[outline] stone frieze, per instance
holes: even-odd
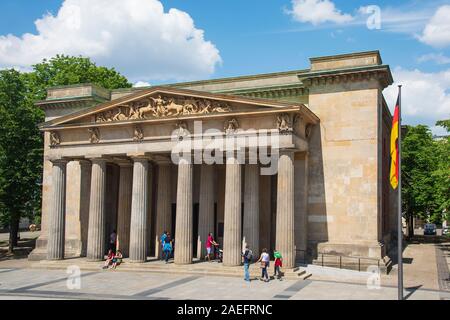
[[[132,120],[138,120],[179,116],[184,115],[198,114],[198,115],[214,113],[221,113],[230,112],[231,108],[227,103],[205,99],[187,98],[179,98],[175,97],[159,95],[155,97],[148,97],[139,101],[134,101],[99,113],[95,115],[95,122],[97,123],[121,121]]]

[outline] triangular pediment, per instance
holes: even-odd
[[[244,97],[196,91],[163,87],[153,87],[155,88],[145,89],[124,97],[110,101],[64,116],[57,118],[42,124],[42,128],[46,128],[65,125],[95,123],[99,123],[152,120],[187,117],[205,117],[216,114],[232,114],[237,112],[256,111],[266,111],[271,109],[299,107],[307,108],[299,104],[287,103],[269,100],[249,98]]]

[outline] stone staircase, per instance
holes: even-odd
[[[155,260],[144,263],[130,263],[128,259],[124,259],[123,263],[114,270],[107,270],[114,272],[146,272],[172,274],[183,274],[205,276],[210,276],[243,277],[243,267],[228,267],[216,262],[204,262],[194,261],[194,263],[189,265],[176,265],[173,263],[166,264],[162,261]],[[71,266],[77,266],[83,271],[108,271],[102,269],[103,262],[90,262],[83,258],[77,258],[75,259],[69,259],[58,261],[49,261],[43,260],[36,263],[32,264],[32,268],[45,269],[51,269],[64,270]],[[293,269],[283,269],[285,279],[292,280],[304,280],[312,276],[312,275],[301,268],[297,267]],[[261,270],[258,263],[250,265],[250,276],[253,278],[261,276]],[[269,275],[273,274],[273,267],[269,267]]]

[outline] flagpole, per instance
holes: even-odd
[[[401,143],[402,139],[401,132],[401,93],[402,85],[399,85],[399,105],[398,134],[398,237],[398,296],[398,300],[403,300],[403,267],[402,254],[403,246],[402,239],[403,241],[402,220],[402,190],[401,167]]]

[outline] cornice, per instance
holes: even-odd
[[[307,95],[309,93],[308,89],[304,87],[302,83],[297,84],[271,87],[253,88],[238,90],[234,90],[229,93],[237,95],[249,97],[254,98],[273,99],[287,97],[293,97]]]
[[[333,84],[352,82],[359,81],[378,80],[383,88],[387,87],[393,83],[392,75],[389,66],[385,65],[380,66],[360,67],[357,68],[341,69],[312,72],[305,75],[301,79],[306,88],[313,86],[323,86]]]
[[[91,96],[87,97],[82,97],[78,98],[76,97],[60,98],[62,99],[45,100],[36,102],[35,105],[44,110],[48,110],[61,109],[69,107],[87,107],[105,102],[106,100],[100,98],[95,96]]]

